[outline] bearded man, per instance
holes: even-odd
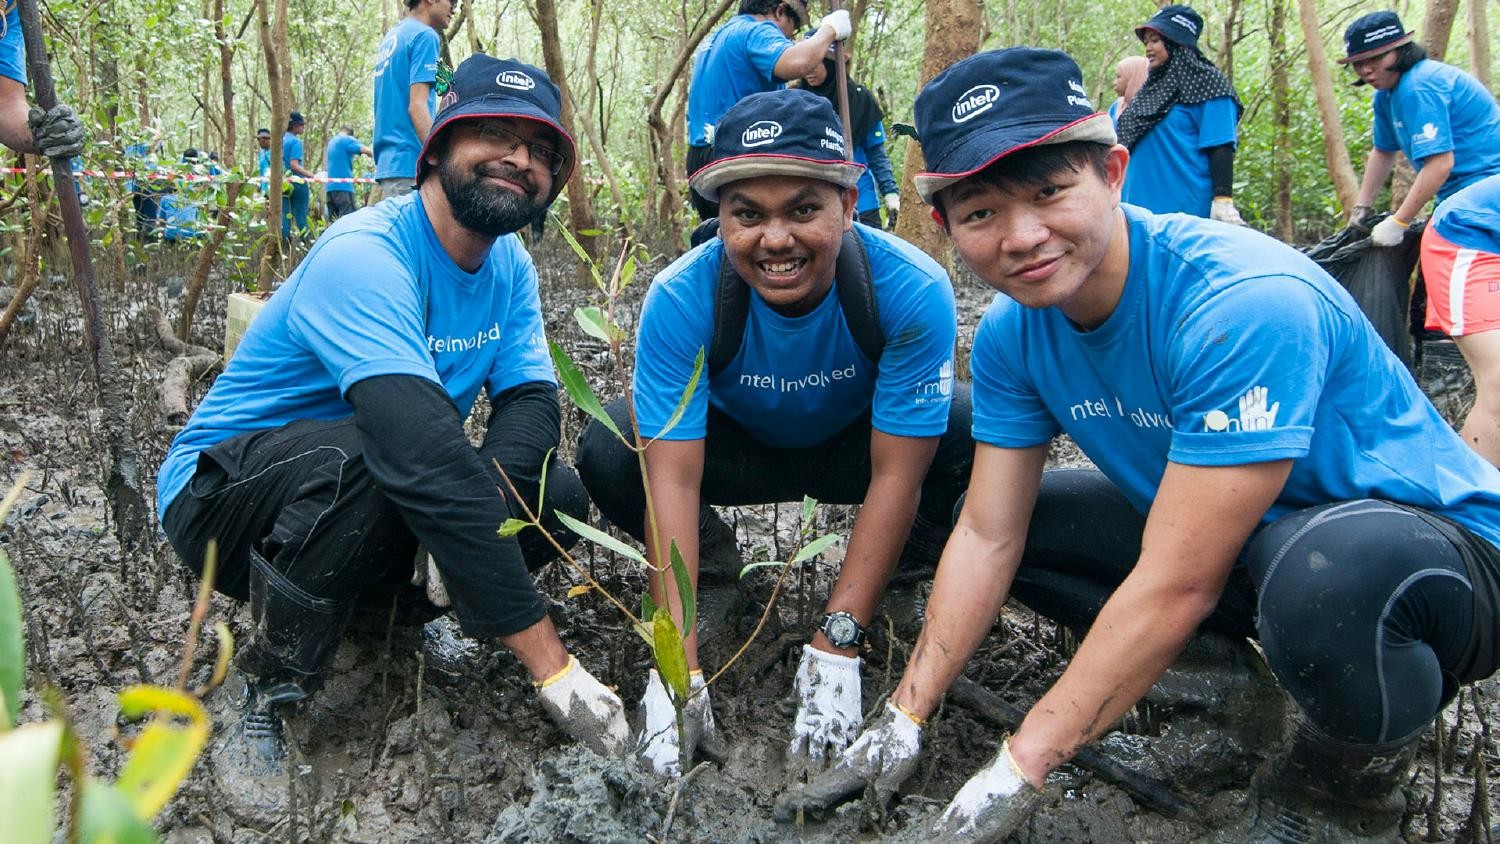
[[[515,654],[535,681],[544,707],[564,731],[604,753],[623,753],[627,734],[621,701],[567,652],[528,573],[554,555],[534,531],[503,539],[496,528],[522,509],[502,489],[497,462],[538,512],[587,515],[587,496],[573,471],[548,456],[559,442],[560,409],[543,330],[535,266],[514,233],[555,200],[577,160],[573,140],[560,124],[560,93],[544,72],[528,64],[475,54],[459,66],[419,158],[416,191],[343,217],[328,229],[246,332],[230,363],[171,447],[157,479],[161,525],[186,564],[200,573],[210,540],[217,542],[217,590],[251,604],[251,634],[238,659],[247,684],[241,726],[229,734],[247,764],[279,769],[286,758],[281,709],[315,692],[356,604],[380,606],[383,620],[394,599],[427,619],[439,611],[422,596],[407,595],[418,541],[430,554],[466,635],[496,639]],[[462,423],[483,386],[493,407],[482,446],[470,446]],[[547,500],[536,506],[544,470]]]

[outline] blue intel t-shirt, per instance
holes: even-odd
[[[292,174],[291,162],[295,160],[301,162],[305,166],[304,146],[299,136],[287,131],[283,137],[283,158],[285,173]]]
[[[686,116],[689,144],[693,146],[710,146],[713,142],[713,129],[723,114],[745,97],[755,93],[776,90],[785,86],[773,74],[774,67],[784,51],[794,45],[771,20],[759,20],[747,13],[736,16],[715,31],[700,47],[694,58]]]
[[[1252,230],[1175,215],[1155,216],[1127,205],[1131,260],[1123,294],[1113,314],[1094,331],[1081,332],[1056,308],[1029,309],[998,295],[980,322],[971,356],[975,440],[1006,448],[1038,446],[1064,430],[1143,514],[1148,512],[1168,461],[1186,465],[1223,466],[1289,459],[1295,462],[1283,490],[1262,520],[1262,525],[1300,509],[1338,501],[1375,498],[1412,505],[1453,519],[1500,546],[1500,473],[1469,448],[1437,413],[1343,288],[1304,255]]]
[[[5,34],[0,40],[0,75],[14,80],[23,85],[27,85],[26,61],[23,32],[21,28],[18,7],[12,3],[4,14]]]
[[[1163,119],[1142,137],[1132,150],[1123,190],[1122,201],[1140,206],[1156,213],[1182,212],[1202,217],[1209,216],[1213,195],[1208,159],[1205,149],[1237,142],[1238,108],[1230,97],[1222,97],[1191,105],[1174,105]]]
[[[854,146],[854,161],[867,166],[861,174],[857,185],[858,191],[857,212],[862,214],[880,207],[881,192],[876,183],[876,174],[870,164],[870,149],[879,149],[883,152],[886,136],[883,124],[878,120],[861,144]]]
[[[705,370],[679,424],[662,436],[670,441],[704,438],[709,404],[731,417],[760,441],[774,447],[795,448],[817,445],[870,411],[875,429],[897,436],[928,437],[945,433],[951,397],[956,321],[953,293],[947,274],[934,261],[908,243],[884,232],[856,224],[855,231],[866,247],[881,326],[887,341],[877,368],[859,350],[848,329],[835,287],[812,312],[798,317],[782,316],[752,291],[741,350],[722,372],[710,379]],[[724,254],[723,242],[716,238],[680,257],[653,280],[641,313],[634,380],[634,403],[643,436],[660,435],[689,381],[698,352],[709,347],[713,333],[715,291]]]
[[[1460,247],[1500,255],[1500,173],[1483,179],[1459,191],[1440,204],[1434,213],[1430,224],[1443,238]]]
[[[423,139],[417,137],[408,112],[411,84],[436,82],[440,43],[437,34],[431,27],[408,17],[392,28],[381,42],[376,59],[374,82],[374,125],[372,145],[376,166],[375,178],[415,178]],[[429,92],[428,112],[432,116],[436,110],[436,89]]]
[[[326,150],[326,164],[327,174],[330,179],[353,179],[353,159],[361,153],[363,146],[357,139],[349,135],[340,134],[335,136],[329,143]],[[331,181],[325,185],[325,192],[353,192],[353,183]]]
[[[1374,118],[1374,146],[1386,152],[1401,151],[1418,171],[1427,157],[1447,152],[1454,154],[1453,169],[1436,194],[1440,202],[1460,189],[1491,174],[1500,173],[1500,108],[1494,96],[1470,75],[1450,65],[1432,60],[1421,60],[1403,75],[1393,91],[1376,91],[1373,98]]]
[[[157,512],[162,515],[194,474],[199,451],[242,433],[276,428],[298,420],[347,418],[353,410],[343,397],[353,384],[371,377],[397,374],[421,377],[442,386],[462,415],[469,411],[482,385],[492,396],[529,381],[556,383],[543,331],[536,272],[531,259],[514,234],[497,240],[481,268],[472,274],[454,264],[438,241],[416,192],[342,217],[321,236],[301,264],[250,325],[237,350],[188,423],[175,438],[158,475]]]

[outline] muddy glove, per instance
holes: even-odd
[[[1392,214],[1373,227],[1370,233],[1370,237],[1373,244],[1383,247],[1394,247],[1401,244],[1409,227],[1409,223],[1400,220],[1396,215]]]
[[[1212,200],[1210,218],[1214,220],[1240,226],[1246,225],[1230,197],[1216,197]]]
[[[72,108],[66,105],[58,105],[47,111],[35,107],[29,110],[27,125],[32,135],[34,146],[47,158],[70,158],[80,155],[83,151],[85,134],[83,125]]]
[[[832,27],[835,33],[835,41],[842,41],[848,38],[852,32],[852,21],[848,11],[842,9],[831,12],[822,18],[818,27],[828,26]]]
[[[858,733],[862,725],[860,658],[827,653],[805,644],[795,683],[798,709],[793,729],[794,735],[788,749],[789,768],[818,772],[823,770],[829,758],[845,749]]]
[[[893,703],[887,702],[885,709],[847,750],[838,756],[829,770],[815,777],[805,786],[799,785],[778,800],[774,810],[775,819],[783,821],[793,820],[799,811],[821,812],[873,785],[881,802],[888,799],[915,769],[920,746],[920,722]]]
[[[901,205],[900,193],[892,192],[884,195],[884,205],[886,210],[892,214],[899,212]]]
[[[1349,219],[1349,226],[1358,229],[1365,231],[1369,230],[1371,226],[1371,221],[1375,215],[1372,206],[1365,204],[1358,204],[1352,208]]]
[[[628,728],[621,699],[596,679],[570,655],[567,665],[552,677],[535,684],[544,709],[557,725],[572,737],[596,752],[608,756],[623,756],[628,745]]]
[[[927,836],[928,840],[949,841],[999,842],[1022,824],[1040,801],[1041,791],[1028,781],[1010,753],[1007,739],[991,763],[968,780],[955,796]]]
[[[723,761],[727,754],[713,718],[708,691],[701,671],[690,672],[690,688],[692,692],[684,711],[684,732],[688,747],[679,747],[679,736],[672,701],[657,671],[651,669],[642,703],[644,723],[637,745],[639,756],[657,776],[678,777],[682,775],[684,758],[690,766],[697,750],[717,761]]]

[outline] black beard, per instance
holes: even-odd
[[[478,234],[489,237],[498,237],[517,231],[526,226],[545,208],[545,202],[538,201],[535,186],[525,174],[510,168],[505,172],[489,173],[512,180],[526,187],[526,194],[522,196],[504,188],[486,186],[481,180],[480,171],[461,172],[458,167],[445,161],[438,168],[439,181],[455,218],[460,225]]]

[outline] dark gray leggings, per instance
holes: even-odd
[[[1258,638],[1280,683],[1314,724],[1332,737],[1363,744],[1397,741],[1423,731],[1461,684],[1494,672],[1493,638],[1476,629],[1476,603],[1485,610],[1479,623],[1494,628],[1496,550],[1478,536],[1428,513],[1383,501],[1366,499],[1333,503],[1294,511],[1260,530],[1245,547],[1216,609],[1203,625],[1221,632]],[[1086,627],[1138,559],[1145,520],[1103,474],[1093,469],[1063,469],[1046,472],[1012,594],[1032,609],[1074,627]]]

